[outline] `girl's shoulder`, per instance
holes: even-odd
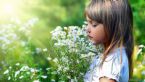
[[[108,54],[105,60],[107,62],[121,63],[123,64],[124,63],[129,63],[127,62],[128,60],[126,52],[125,47],[121,47],[123,48],[116,48],[115,50]]]
[[[116,50],[109,54],[108,55],[104,62],[102,67],[100,69],[100,64],[102,60],[102,58],[101,58],[103,54],[101,55],[97,55],[94,59],[94,60],[90,66],[90,70],[89,68],[90,71],[86,73],[87,78],[89,78],[98,79],[94,81],[100,82],[99,81],[99,77],[100,78],[104,76],[108,77],[109,78],[115,79],[116,81],[123,82],[128,82],[129,76],[129,72],[128,67],[127,58],[125,50],[125,48],[117,48]],[[122,58],[122,65],[120,62]]]
[[[106,75],[111,78],[115,79],[120,82],[121,81],[122,82],[126,82],[127,79],[128,81],[129,75],[129,67],[127,55],[124,46],[123,48],[119,48],[115,49],[112,53],[108,54],[107,58],[106,58],[104,63],[103,66],[103,70],[102,70],[104,74],[102,75],[101,73],[101,76]],[[125,81],[122,79],[125,78]]]

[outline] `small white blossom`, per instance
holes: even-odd
[[[54,61],[53,62],[57,63],[58,61],[58,59],[56,58],[52,60]]]
[[[31,69],[27,66],[23,66],[20,70],[21,71],[25,71]]]
[[[25,76],[20,76],[19,79],[21,79]]]
[[[12,78],[9,76],[8,79],[9,80]]]
[[[46,79],[48,77],[44,75],[40,76],[44,79]]]
[[[17,66],[18,66],[21,64],[19,63],[14,64]]]
[[[11,65],[10,67],[9,65],[9,69],[12,69]]]
[[[145,70],[143,70],[142,73],[142,75],[145,75]]]
[[[7,70],[2,74],[8,74],[9,72],[9,70]]]
[[[51,57],[47,57],[47,59],[49,62],[52,58]]]
[[[47,48],[45,48],[44,47],[43,52],[46,52],[47,50]]]
[[[53,82],[55,82],[55,80],[53,79],[50,80]]]
[[[17,77],[17,75],[21,72],[19,70],[15,72],[15,76],[13,77]]]
[[[46,70],[50,70],[52,68],[46,68]]]
[[[32,82],[41,82],[39,80],[35,80]]]
[[[36,53],[40,53],[42,51],[41,48],[36,48]]]
[[[72,76],[67,76],[68,79],[72,78],[70,77]]]

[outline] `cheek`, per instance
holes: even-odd
[[[99,27],[93,31],[95,32],[94,35],[96,37],[94,37],[96,41],[100,42],[102,42],[100,43],[105,42],[105,34],[104,27]]]

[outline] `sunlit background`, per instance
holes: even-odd
[[[50,32],[58,26],[66,27],[71,26],[79,26],[81,27],[84,23],[85,19],[84,14],[84,10],[89,0],[0,0],[0,82],[23,82],[27,81],[32,82],[50,82],[59,81],[57,75],[46,73],[46,72],[49,68],[53,68],[51,72],[56,69],[55,65],[48,61],[48,58],[51,54],[51,57],[55,59],[55,54],[59,54],[57,53],[59,52],[55,53],[55,49],[53,47],[53,41],[51,41],[51,36]],[[134,63],[134,75],[132,79],[132,82],[144,82],[145,80],[145,46],[144,48],[145,42],[145,22],[145,1],[143,0],[130,0],[131,6],[133,10],[134,22],[134,32],[135,42]],[[35,74],[35,72],[31,75],[31,73],[26,74],[22,72],[21,73],[17,70],[23,67],[23,65],[25,69],[32,68],[36,69],[40,69],[40,72]],[[65,78],[65,74],[60,80],[64,79],[64,81],[69,81]],[[34,77],[28,77],[34,75]],[[32,69],[30,70],[33,71]],[[81,70],[83,69],[78,69]]]

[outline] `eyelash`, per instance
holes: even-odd
[[[95,27],[99,24],[92,24],[93,27]],[[85,24],[87,27],[88,23],[88,22],[86,22]]]
[[[97,24],[92,25],[94,24],[91,25],[94,27],[98,26],[97,25]]]

